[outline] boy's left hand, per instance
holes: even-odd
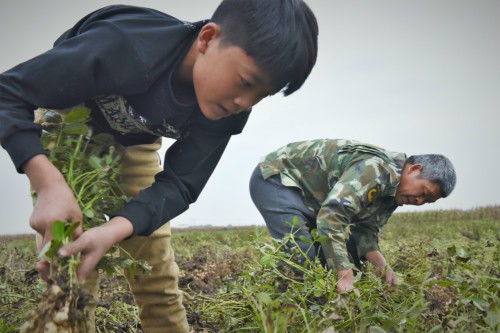
[[[100,260],[113,245],[133,234],[133,227],[131,222],[125,218],[119,216],[112,219],[108,222],[100,226],[87,230],[79,237],[72,242],[62,247],[59,251],[59,255],[64,256],[70,256],[80,253],[80,264],[77,269],[77,276],[80,281],[84,281],[95,268]]]

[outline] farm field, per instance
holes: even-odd
[[[380,245],[385,256],[398,275],[401,284],[395,289],[384,285],[369,268],[358,274],[356,284],[361,296],[351,293],[339,295],[335,292],[336,275],[313,262],[308,269],[296,264],[294,260],[280,250],[281,244],[272,240],[263,226],[173,230],[173,244],[181,272],[180,287],[185,291],[185,303],[192,332],[317,332],[324,333],[349,332],[500,332],[500,205],[466,210],[434,211],[395,214],[381,233]],[[33,235],[0,236],[0,333],[18,332],[29,311],[35,308],[45,287],[34,268],[37,258]],[[124,278],[120,276],[109,277],[102,273],[100,297],[96,313],[98,332],[142,332],[133,299]]]

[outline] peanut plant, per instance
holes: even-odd
[[[37,110],[38,121],[43,129],[41,139],[50,160],[61,172],[74,194],[83,214],[83,231],[106,222],[110,216],[124,206],[129,199],[121,190],[119,182],[120,164],[120,147],[111,135],[103,134],[93,134],[91,128],[87,124],[90,120],[90,109],[83,107],[78,107],[65,114],[49,110]],[[50,262],[50,274],[47,281],[47,289],[42,296],[38,308],[30,313],[28,320],[21,328],[21,332],[88,332],[88,315],[85,311],[86,304],[92,301],[92,296],[85,292],[76,277],[76,268],[79,263],[79,255],[61,259],[57,254],[58,249],[64,244],[71,242],[73,232],[81,222],[71,223],[56,220],[53,225],[53,238],[39,254]],[[115,244],[98,264],[98,268],[110,275],[119,274],[125,269],[133,276],[138,268],[146,272],[151,269],[147,263],[137,261]],[[32,198],[36,201],[36,192]]]

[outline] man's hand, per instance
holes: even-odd
[[[384,278],[386,283],[390,286],[394,286],[398,285],[399,282],[397,277],[395,273],[390,266],[386,266],[384,269]]]
[[[375,266],[375,272],[378,277],[383,276],[385,282],[390,286],[394,286],[398,284],[398,280],[396,275],[392,269],[387,263],[384,257],[380,251],[369,251],[365,256],[370,263]]]
[[[337,292],[340,293],[345,293],[351,291],[352,291],[358,296],[360,296],[359,290],[353,286],[353,277],[354,275],[352,269],[346,269],[344,270],[339,270],[337,273],[338,280],[337,285]]]
[[[75,240],[61,248],[58,253],[62,256],[68,256],[80,253],[80,264],[77,270],[77,276],[80,281],[84,281],[95,268],[99,261],[112,246],[122,240],[133,234],[133,226],[131,222],[125,218],[119,216],[112,219],[108,222],[100,226],[88,230]]]

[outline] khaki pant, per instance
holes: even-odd
[[[135,282],[129,278],[131,289],[140,310],[139,314],[143,328],[146,333],[173,332],[171,333],[189,332],[185,309],[182,304],[182,293],[178,288],[179,269],[174,258],[174,252],[171,245],[171,225],[167,223],[148,237],[136,236],[121,242],[120,246],[138,260],[147,261],[153,268],[150,274],[136,276]],[[161,170],[159,165],[158,150],[161,145],[161,139],[150,145],[140,145],[124,148],[122,158],[122,170],[121,174],[124,193],[132,197],[137,196],[140,190],[151,185],[154,180],[154,175]]]
[[[145,261],[153,267],[151,273],[145,275],[137,273],[134,280],[127,276],[132,292],[139,307],[139,315],[143,329],[145,333],[185,333],[189,332],[185,309],[182,303],[182,292],[178,287],[179,269],[174,258],[174,252],[171,245],[171,233],[170,224],[166,223],[163,227],[157,230],[149,237],[134,236],[127,240],[122,241],[119,245],[136,259]],[[161,170],[157,151],[161,146],[161,138],[154,143],[147,145],[139,145],[123,148],[121,180],[123,190],[127,196],[136,197],[140,190],[149,186],[153,183],[155,174]],[[84,283],[84,288],[93,294],[95,299],[98,300],[99,276],[96,270]],[[92,324],[92,328],[95,333],[95,311],[96,303],[92,302],[89,306],[90,320]],[[41,237],[37,237],[37,242],[41,241]]]

